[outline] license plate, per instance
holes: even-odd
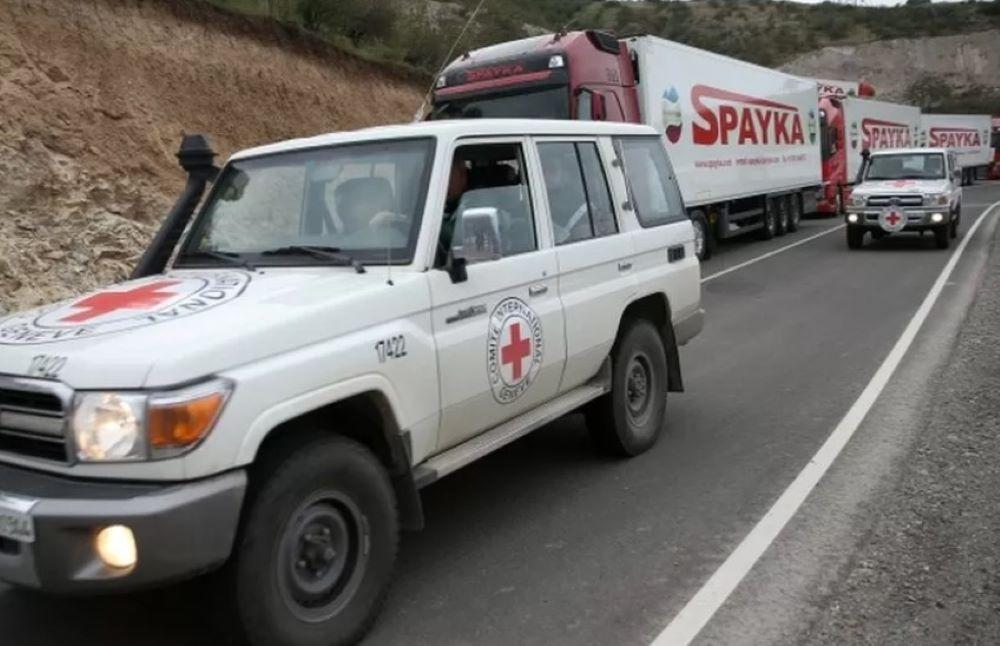
[[[35,539],[35,535],[33,519],[30,514],[30,510],[34,506],[35,501],[11,496],[0,493],[0,537],[31,544]]]

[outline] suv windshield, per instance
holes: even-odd
[[[436,102],[430,119],[484,118],[518,118],[569,119],[569,94],[567,88],[560,86],[551,88],[494,96],[487,96],[449,101],[444,99]]]
[[[944,155],[937,153],[911,153],[909,154],[880,154],[871,156],[865,180],[924,179],[945,179],[945,164]]]
[[[198,218],[178,260],[178,266],[222,263],[249,259],[255,265],[310,264],[404,264],[411,261],[419,230],[433,154],[432,138],[383,141],[312,149],[239,160],[228,164]]]

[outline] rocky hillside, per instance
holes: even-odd
[[[931,38],[886,40],[859,45],[826,47],[799,57],[782,66],[785,70],[801,75],[840,79],[866,79],[875,86],[878,97],[891,101],[909,102],[940,111],[956,110],[1000,114],[1000,29],[977,33]]]
[[[111,282],[126,275],[185,180],[174,159],[182,132],[206,132],[221,153],[259,143],[306,134],[408,120],[420,102],[424,81],[375,66],[267,19],[235,16],[195,0],[0,0],[0,312],[13,310]]]

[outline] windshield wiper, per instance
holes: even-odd
[[[307,254],[320,259],[333,260],[344,265],[349,265],[353,267],[357,273],[365,273],[366,269],[362,263],[351,256],[345,253],[339,247],[323,246],[301,245],[291,245],[261,252],[260,255],[265,256],[297,254]]]
[[[195,252],[184,254],[178,260],[194,259],[192,258],[203,257],[211,258],[225,262],[230,265],[243,267],[249,271],[256,271],[256,267],[239,254],[230,252],[224,252],[209,250],[200,250]]]

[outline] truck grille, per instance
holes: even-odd
[[[890,205],[894,200],[898,200],[898,206],[904,207],[923,206],[923,196],[910,194],[908,195],[873,196],[868,198],[867,206],[875,206],[882,207]]]
[[[67,448],[65,417],[69,399],[68,390],[56,384],[24,380],[0,378],[0,452],[61,462],[67,462],[69,458]]]

